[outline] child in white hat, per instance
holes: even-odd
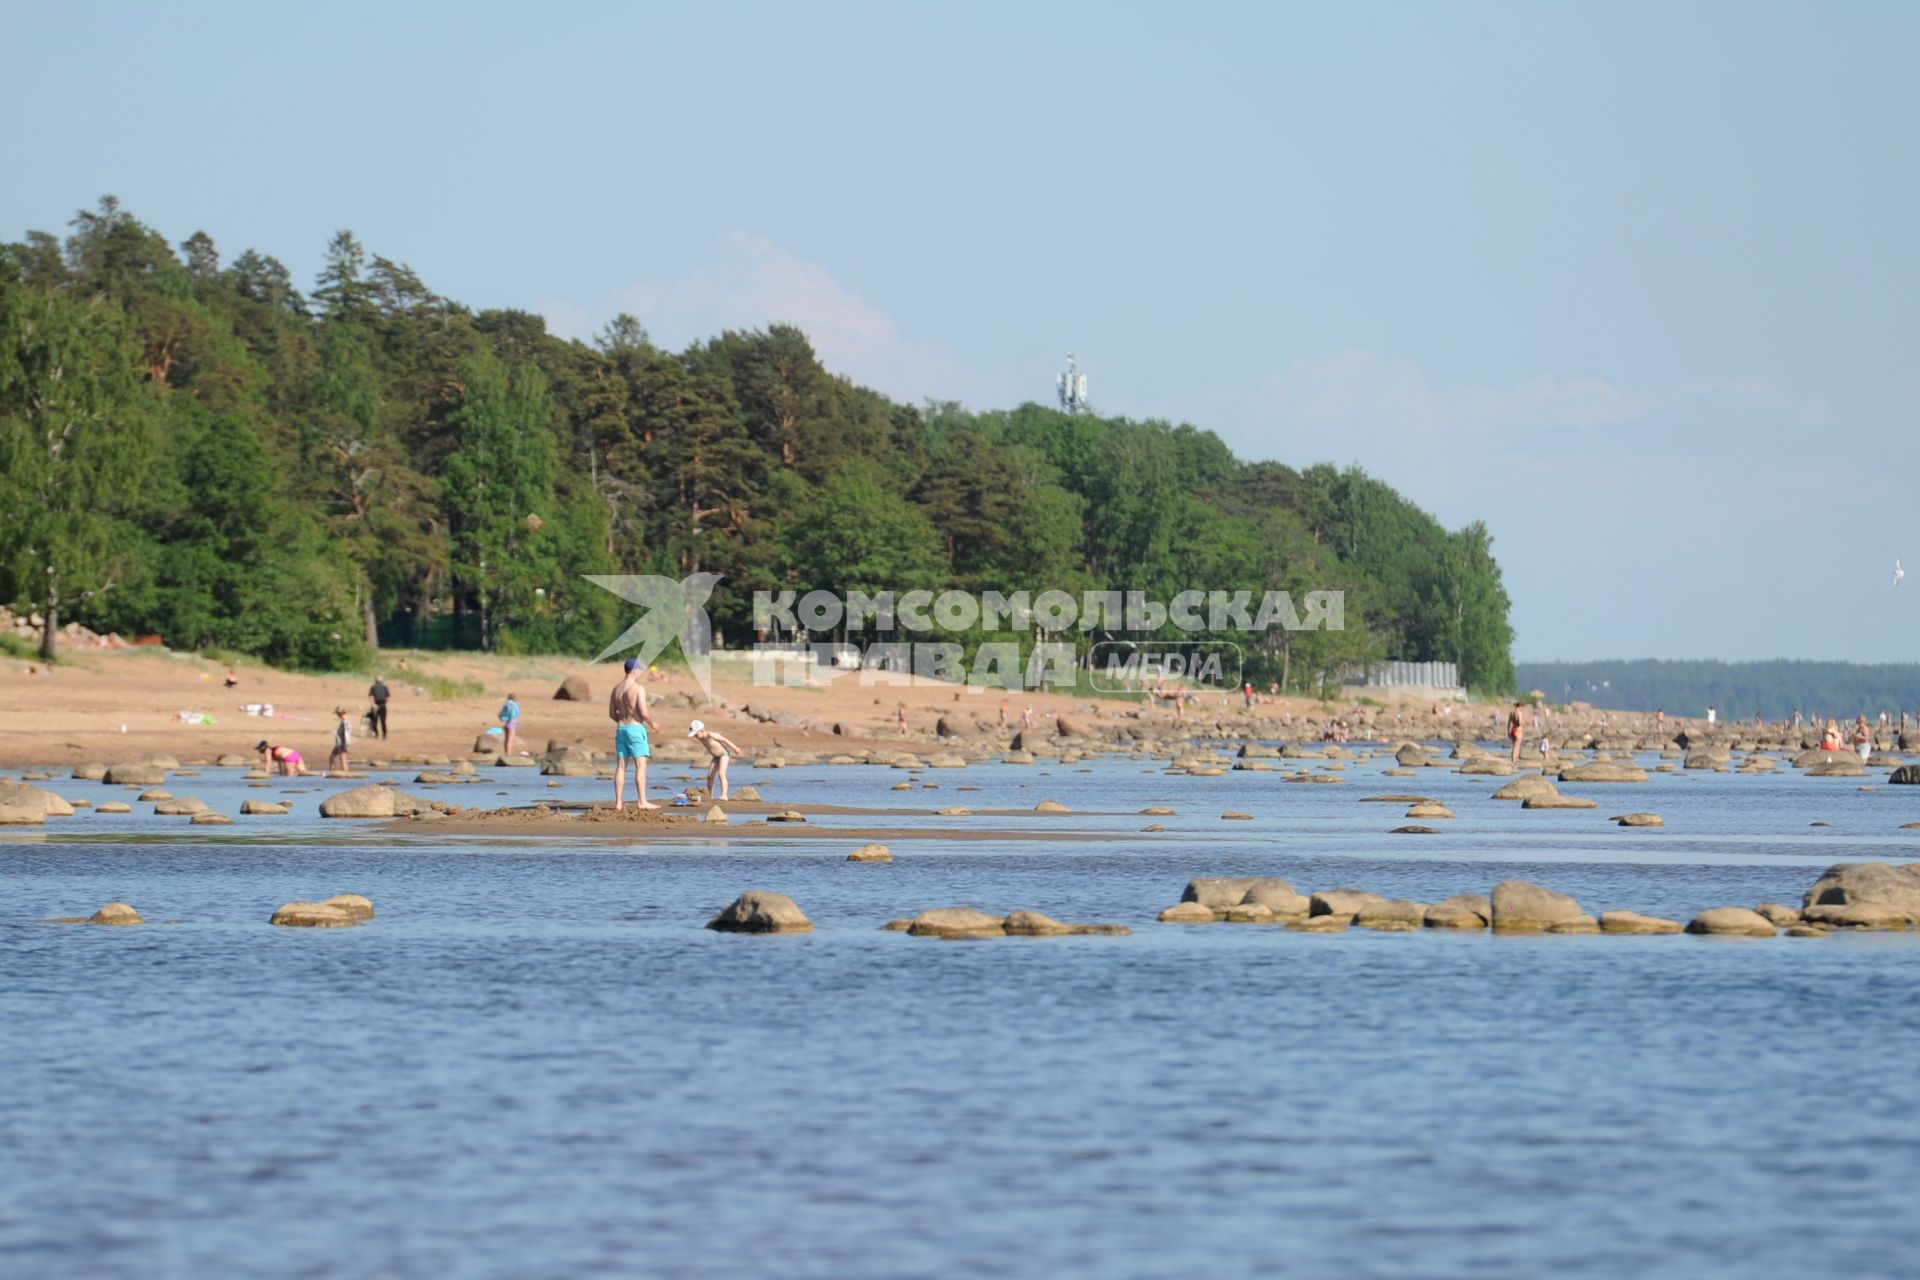
[[[709,798],[718,801],[725,801],[729,798],[728,791],[727,769],[731,754],[741,750],[735,743],[715,731],[708,729],[702,720],[693,720],[690,725],[688,736],[701,744],[707,751],[710,757],[707,785]]]

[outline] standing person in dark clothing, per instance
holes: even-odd
[[[382,676],[376,675],[375,681],[369,690],[369,696],[372,700],[372,730],[381,739],[387,739],[387,704],[390,696],[390,692]]]

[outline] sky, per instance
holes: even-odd
[[[310,282],[338,227],[460,302],[540,312],[558,334],[583,337],[623,310],[673,348],[729,327],[799,324],[832,369],[903,400],[957,400],[978,409],[1049,399],[1068,351],[1078,355],[1097,412],[1189,422],[1216,432],[1242,457],[1362,465],[1452,526],[1485,521],[1506,575],[1520,660],[1652,657],[1920,659],[1920,580],[1891,586],[1897,556],[1920,568],[1920,76],[1920,4],[1318,4],[352,4],[39,4],[4,0],[13,127],[0,133],[0,238],[54,230],[107,192],[176,242],[205,229],[228,257],[255,246]]]

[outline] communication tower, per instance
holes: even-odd
[[[1057,377],[1058,396],[1062,409],[1071,416],[1087,411],[1087,376],[1078,371],[1074,355],[1069,352],[1067,369]]]

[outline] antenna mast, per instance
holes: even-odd
[[[1078,371],[1074,354],[1069,352],[1067,370],[1057,376],[1057,388],[1059,400],[1063,411],[1070,415],[1076,415],[1087,411],[1087,376]]]

